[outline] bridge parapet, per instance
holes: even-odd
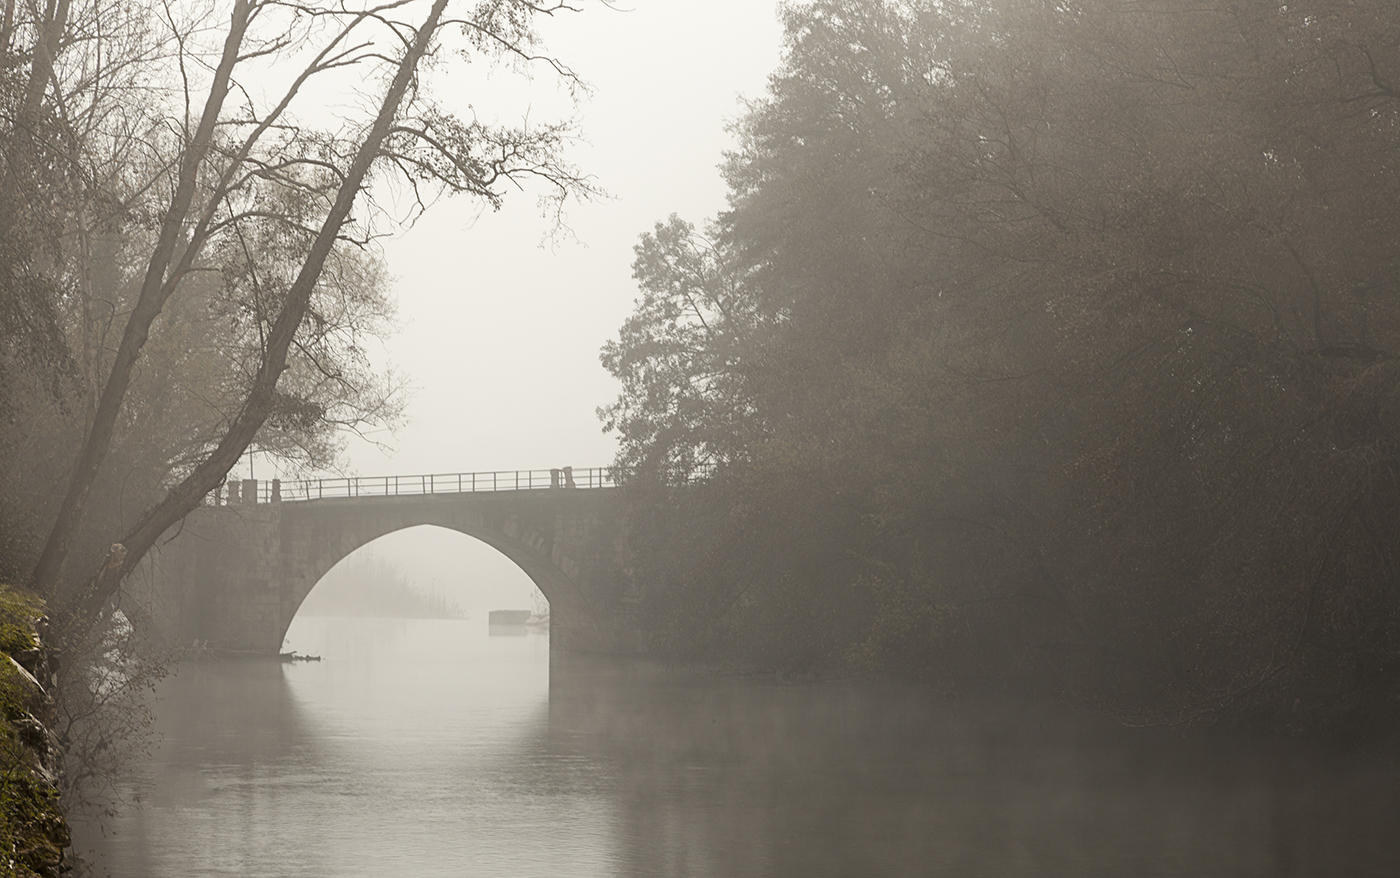
[[[457,531],[491,546],[518,565],[551,602],[551,649],[611,652],[635,651],[638,637],[633,608],[626,599],[633,589],[623,511],[626,499],[595,472],[593,477],[574,475],[575,488],[550,489],[548,469],[531,478],[522,470],[518,490],[513,471],[509,480],[477,477],[475,491],[466,473],[459,493],[456,479],[428,478],[359,480],[357,496],[355,480],[327,480],[340,490],[302,500],[206,506],[193,512],[129,580],[123,598],[167,642],[178,647],[198,643],[219,649],[270,654],[277,652],[302,601],[326,572],[350,553],[391,532],[427,525]],[[259,489],[246,486],[252,497]]]
[[[238,505],[368,497],[444,495],[559,489],[592,489],[617,487],[621,481],[621,473],[616,467],[562,468],[454,473],[336,477],[287,481],[247,479],[228,483],[208,496],[207,505]]]

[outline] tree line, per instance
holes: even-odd
[[[956,690],[1032,690],[1099,704],[1134,722],[1260,720],[1288,725],[1354,723],[1386,713],[1400,655],[1397,446],[1400,406],[1400,21],[1382,0],[1233,3],[1214,0],[814,0],[784,5],[784,60],[733,127],[739,143],[722,166],[729,206],[700,225],[672,215],[636,246],[637,308],[601,355],[623,390],[600,414],[644,486],[631,525],[658,650],[798,671],[900,673]],[[676,487],[703,470],[701,485]]]
[[[380,618],[443,619],[464,619],[468,614],[456,601],[440,592],[416,585],[405,572],[391,561],[375,555],[353,554],[330,569],[304,600],[297,612],[299,616],[364,616]]]

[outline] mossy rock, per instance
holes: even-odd
[[[40,644],[34,627],[43,616],[43,604],[38,598],[0,583],[0,716],[8,721],[33,712],[46,700],[45,694],[30,673],[16,660],[17,656],[30,656]]]
[[[12,658],[40,647],[35,625],[43,616],[43,603],[33,596],[0,583],[0,768],[4,774],[0,787],[0,878],[56,878],[60,873],[69,836],[49,770],[48,736],[36,714],[46,714],[47,698],[36,680]]]
[[[37,642],[35,625],[43,616],[43,602],[38,598],[28,593],[0,583],[0,651],[13,655],[33,649]]]

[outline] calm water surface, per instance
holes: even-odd
[[[162,743],[131,779],[130,792],[141,801],[104,827],[80,826],[77,840],[107,875],[147,878],[202,876],[857,876],[1397,876],[1400,869],[1400,758],[1384,752],[1319,754],[1286,742],[1265,748],[1117,728],[1091,717],[1027,712],[1010,705],[934,704],[901,690],[870,691],[674,673],[622,662],[556,664],[551,681],[547,635],[489,636],[482,621],[298,619],[290,646],[325,657],[321,664],[189,663],[162,687],[158,711]]]

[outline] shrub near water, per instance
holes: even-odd
[[[59,809],[58,793],[54,785],[46,736],[40,724],[47,696],[13,658],[34,649],[39,643],[33,626],[42,614],[42,604],[36,598],[0,584],[0,678],[0,878],[21,878],[58,875],[69,832]]]

